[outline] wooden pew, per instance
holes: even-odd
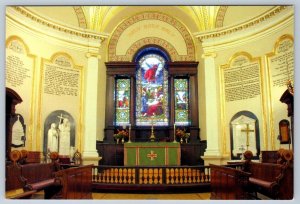
[[[62,187],[60,194],[58,198],[65,199],[91,199],[92,197],[92,166],[94,165],[85,165],[87,166],[82,166],[71,168],[64,169],[59,171],[55,173],[55,177]]]
[[[284,169],[283,165],[278,164],[266,163],[260,163],[253,162],[249,163],[249,173],[251,173],[251,175],[249,178],[249,182],[250,186],[249,190],[254,192],[258,192],[267,196],[273,199],[278,199],[278,195],[281,181],[284,176]]]
[[[28,163],[24,162],[22,154],[20,151],[16,150],[12,151],[10,156],[12,162],[6,165],[6,191],[17,189],[23,189],[25,197],[28,198],[32,194],[39,191],[44,190],[45,194],[45,199],[52,198],[61,188],[55,180],[54,176],[54,172],[58,170],[59,167],[57,163],[54,162],[50,163]],[[19,162],[25,163],[21,165]],[[24,195],[20,195],[21,197]]]
[[[243,171],[228,167],[210,164],[211,174],[211,199],[234,200],[248,199],[248,188],[247,190],[250,173],[244,172]]]
[[[34,190],[39,191],[44,190],[45,194],[45,199],[49,199],[54,198],[56,193],[61,189],[60,183],[55,181],[54,173],[57,169],[53,163],[31,163],[33,164],[29,164],[21,165],[21,173],[20,180],[21,180],[24,191],[30,191]]]
[[[246,161],[244,165],[244,170],[252,174],[249,178],[249,191],[256,194],[258,192],[269,197],[273,199],[293,199],[293,172],[292,161],[293,155],[292,151],[288,150],[282,150],[282,149],[278,151],[279,158],[277,164],[271,163],[260,163],[252,162],[250,156]]]

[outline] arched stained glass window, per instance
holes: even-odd
[[[138,68],[136,74],[136,126],[145,126],[149,125],[160,126],[167,126],[169,121],[168,86],[168,71],[166,67],[166,60],[161,56],[157,54],[149,53],[141,57],[138,62]]]
[[[117,79],[116,82],[116,90],[115,94],[116,108],[116,125],[122,126],[130,123],[130,79]]]

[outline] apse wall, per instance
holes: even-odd
[[[245,111],[251,112],[257,116],[258,120],[260,140],[260,150],[276,150],[279,148],[289,148],[288,145],[281,144],[278,139],[279,133],[279,121],[285,119],[290,121],[287,110],[287,105],[279,101],[281,96],[287,89],[286,82],[289,77],[294,82],[294,12],[293,7],[281,6],[241,24],[225,28],[214,32],[198,35],[199,40],[202,42],[204,64],[208,65],[209,60],[212,60],[215,71],[215,78],[219,81],[216,85],[216,92],[218,96],[218,110],[220,114],[217,115],[220,129],[215,133],[219,135],[218,140],[220,151],[223,155],[230,155],[230,149],[234,144],[229,142],[232,134],[231,125],[235,114]],[[241,77],[245,81],[234,79],[235,77]],[[198,81],[204,83],[205,79]],[[206,65],[205,69],[209,69]]]
[[[65,118],[69,120],[71,128],[71,144],[74,148],[71,151],[75,149],[82,151],[84,143],[83,134],[91,127],[84,120],[90,116],[85,114],[89,104],[85,101],[87,82],[86,77],[91,66],[98,69],[99,49],[104,38],[100,35],[77,28],[75,28],[50,21],[39,16],[22,7],[7,7],[6,14],[6,86],[15,90],[22,98],[24,102],[16,106],[16,113],[20,114],[24,119],[26,140],[24,148],[28,150],[44,152],[48,147],[44,145],[47,141],[47,134],[50,127],[51,123],[56,123],[57,129],[60,122]],[[101,103],[102,98],[98,98],[97,93],[88,95],[90,101],[95,101]],[[98,121],[100,125],[96,127],[103,130],[104,126],[104,118],[100,117]],[[105,91],[105,80],[99,83],[99,86],[104,86]],[[89,61],[92,57],[96,59],[94,64]],[[105,100],[103,98],[103,102],[99,109],[100,112]],[[96,92],[99,87],[95,87]]]

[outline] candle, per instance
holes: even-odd
[[[173,141],[175,144],[176,140],[176,136],[175,138],[176,130],[176,124],[174,122],[174,141]]]
[[[128,142],[131,143],[130,139],[131,133],[131,124],[129,122],[129,131]]]

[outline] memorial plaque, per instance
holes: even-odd
[[[280,121],[284,119],[290,121],[290,120],[286,111],[286,105],[280,102],[280,98],[287,89],[287,82],[290,80],[293,84],[294,80],[294,40],[292,36],[288,35],[282,35],[277,41],[274,46],[274,51],[267,54],[267,61],[269,77],[270,82],[269,86],[271,98],[271,113],[269,118],[271,130],[271,140],[272,148],[280,148],[280,142],[281,141],[277,140],[279,133],[280,135],[278,125]],[[285,111],[278,111],[283,110]]]
[[[21,131],[20,125],[15,125],[12,137],[14,138],[13,145],[15,147],[23,146],[26,144],[25,148],[31,148],[33,133],[32,135],[33,123],[33,112],[31,111],[33,107],[33,101],[34,83],[35,79],[34,75],[35,69],[35,56],[29,53],[28,47],[20,37],[14,36],[10,36],[6,41],[6,53],[5,68],[6,66],[5,75],[5,86],[13,90],[20,95],[23,101],[22,103],[16,106],[16,113],[22,115],[23,124],[26,124],[27,129],[25,128]],[[25,135],[28,135],[27,141],[25,144]]]
[[[48,149],[59,150],[61,155],[70,155],[69,150],[71,147],[76,148],[80,147],[81,130],[79,125],[82,120],[82,84],[83,74],[82,67],[74,65],[73,61],[69,54],[65,53],[57,53],[49,60],[42,59],[42,82],[41,93],[42,97],[41,102],[41,121],[44,125],[44,130],[41,130],[41,135],[44,135],[42,144],[43,144],[44,155]],[[68,121],[72,127],[68,137],[72,139],[67,139],[63,150],[63,145],[56,145],[61,143],[62,139],[61,134],[61,130],[57,131],[61,124],[61,122],[54,120],[49,123],[49,117],[54,113],[62,113],[61,118],[65,118],[61,121]],[[53,126],[52,132],[53,136],[51,141],[52,145],[47,144],[49,137],[49,129]],[[56,130],[58,134],[54,134]]]
[[[250,62],[246,56],[240,56],[235,58],[229,67],[225,68],[223,71],[224,76],[225,96],[226,102],[231,101],[242,100],[256,97],[256,96],[260,95],[260,66],[259,61]]]

